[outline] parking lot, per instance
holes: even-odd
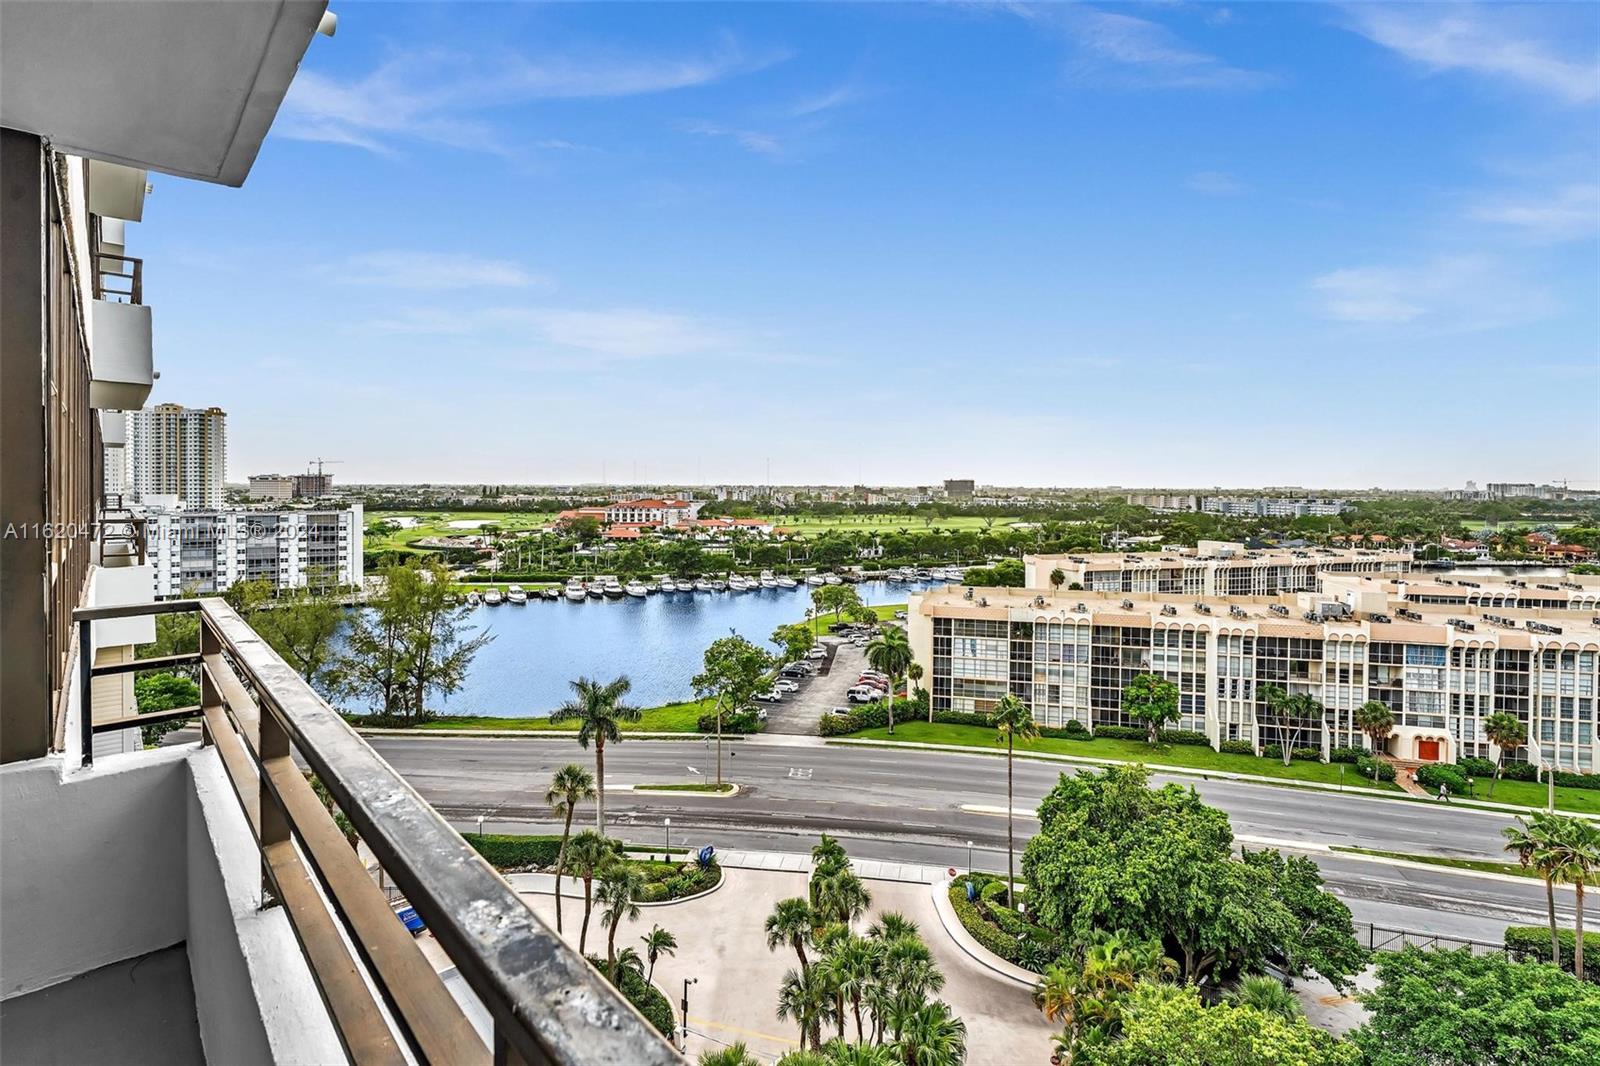
[[[822,637],[818,643],[829,651],[829,659],[823,661],[826,670],[807,680],[801,680],[799,692],[786,694],[780,702],[762,704],[769,714],[767,732],[816,735],[820,717],[832,707],[849,705],[846,694],[866,664],[863,650],[833,637]]]

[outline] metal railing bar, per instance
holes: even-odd
[[[93,723],[92,732],[96,735],[134,727],[152,725],[173,721],[179,721],[203,716],[203,709],[197,705],[156,712],[123,716],[113,719]]]
[[[252,837],[259,843],[260,821],[259,801],[256,795],[256,781],[250,761],[237,734],[233,729],[222,706],[207,706],[205,710],[205,717],[212,744],[217,748],[232,785],[244,811]]]
[[[511,887],[224,602],[204,599],[209,622],[262,702],[264,729],[269,718],[278,722],[393,880],[402,889],[524,1061],[639,1066],[682,1064],[676,1052],[615,989],[526,907]]]
[[[325,891],[345,922],[352,943],[362,954],[364,963],[377,975],[379,989],[389,1001],[394,1019],[404,1027],[425,1061],[433,1063],[489,1063],[489,1052],[428,960],[396,916],[378,886],[338,828],[292,758],[284,757],[263,762],[266,778]]]
[[[197,664],[202,660],[199,652],[190,652],[95,666],[91,669],[93,677],[109,676],[145,670],[167,669],[172,667]]]
[[[220,652],[209,652],[202,655],[202,669],[204,675],[215,689],[223,708],[239,733],[244,737],[248,751],[255,752],[259,747],[260,711],[232,670],[226,663]]]
[[[184,599],[135,604],[112,605],[101,607],[75,609],[72,618],[79,622],[176,613],[198,612],[202,609],[200,600]]]

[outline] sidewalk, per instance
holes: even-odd
[[[879,860],[851,858],[850,863],[855,873],[863,879],[918,884],[930,884],[948,877],[947,869],[910,863],[898,863]],[[725,868],[759,870],[771,872],[789,872],[808,875],[812,869],[809,854],[728,850],[717,853],[718,862]]]

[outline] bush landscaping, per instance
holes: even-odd
[[[532,835],[463,833],[463,839],[500,872],[553,872],[559,857],[561,840],[560,835]],[[715,886],[721,878],[721,868],[714,862],[703,868],[691,859],[683,861],[660,861],[650,859],[627,859],[627,864],[643,876],[643,883],[634,898],[639,902],[650,903],[663,902],[695,894]],[[628,848],[651,855],[660,854],[660,849]]]
[[[674,1017],[670,1003],[664,994],[634,969],[621,966],[616,986],[626,999],[664,1036],[670,1038],[674,1031]],[[604,976],[608,971],[607,961],[604,957],[587,956],[588,962]]]
[[[1062,952],[1064,945],[1056,935],[1030,921],[1022,914],[1005,906],[1005,883],[1003,878],[974,873],[961,876],[952,880],[949,890],[951,904],[963,926],[983,947],[1000,957],[1035,973],[1042,973]],[[978,898],[969,901],[966,886],[971,883]]]
[[[1547,963],[1551,962],[1551,939],[1548,926],[1511,926],[1504,931],[1504,945],[1508,954],[1517,961],[1535,961]],[[1600,985],[1600,933],[1586,932],[1584,936],[1584,979]],[[1563,928],[1558,931],[1561,951],[1561,968],[1568,973],[1573,973],[1576,937],[1572,929]]]

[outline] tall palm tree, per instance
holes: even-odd
[[[618,951],[614,968],[614,973],[618,975],[627,970],[631,970],[643,978],[645,973],[645,964],[635,948],[627,946]]]
[[[544,799],[553,813],[564,818],[564,824],[555,877],[555,908],[558,933],[562,931],[562,909],[561,882],[565,869],[568,844],[574,814],[578,803],[595,797],[594,780],[587,770],[576,764],[567,764],[554,774]]]
[[[966,1058],[966,1026],[942,1000],[920,1004],[898,1016],[900,1035],[894,1044],[905,1066],[960,1066]]]
[[[584,952],[593,904],[593,884],[595,877],[618,855],[618,844],[591,830],[584,830],[571,839],[568,849],[568,860],[583,884],[584,898],[584,911],[580,934],[580,953]]]
[[[1496,785],[1501,776],[1506,755],[1520,747],[1527,741],[1527,729],[1525,724],[1513,714],[1502,711],[1489,715],[1484,721],[1483,728],[1485,736],[1495,745],[1498,751],[1494,773],[1488,796],[1492,799]]]
[[[1303,1012],[1297,997],[1280,981],[1270,976],[1254,975],[1244,977],[1227,998],[1232,1005],[1249,1007],[1291,1021],[1301,1016]]]
[[[1575,919],[1574,974],[1581,980],[1584,975],[1584,921],[1585,891],[1588,884],[1595,883],[1600,875],[1600,828],[1586,819],[1568,816],[1555,816],[1550,819],[1556,825],[1548,842],[1541,850],[1552,867],[1553,880],[1574,885],[1575,892]],[[1559,951],[1553,958],[1560,967]]]
[[[894,729],[894,696],[900,678],[914,659],[905,630],[897,626],[890,626],[873,638],[866,648],[866,657],[873,668],[890,676],[890,691],[887,699],[888,711],[888,731],[892,736]],[[932,712],[930,703],[930,722]]]
[[[883,1045],[859,1043],[847,1044],[841,1039],[834,1039],[824,1045],[821,1053],[827,1066],[896,1066],[900,1061],[893,1049]],[[783,1061],[785,1066],[790,1066],[787,1055]]]
[[[873,942],[851,934],[833,948],[830,958],[833,983],[838,993],[850,1001],[855,1024],[858,1044],[864,1042],[862,1002],[876,971],[876,954]]]
[[[618,927],[623,919],[637,920],[642,912],[634,897],[643,884],[643,876],[632,866],[619,862],[613,862],[602,873],[598,898],[603,907],[602,920],[607,928],[607,951],[608,973],[614,985],[617,981],[617,959],[615,941]]]
[[[595,777],[597,792],[597,831],[603,835],[605,828],[604,749],[606,742],[621,742],[620,724],[639,722],[642,713],[640,709],[621,702],[632,686],[630,680],[623,674],[607,684],[588,678],[580,678],[570,683],[577,697],[556,710],[550,717],[552,724],[574,720],[579,723],[577,738],[581,746],[587,749],[593,740],[596,766]]]
[[[1387,706],[1380,701],[1372,700],[1366,702],[1354,712],[1353,721],[1357,728],[1368,736],[1374,753],[1380,753],[1385,750],[1387,738],[1391,734],[1395,724],[1393,714]]]
[[[906,676],[912,687],[920,688],[920,683],[925,674],[924,669],[920,663],[913,661],[906,666]],[[930,715],[931,713],[931,701],[930,703]],[[907,695],[910,696],[909,690]]]
[[[786,972],[780,986],[776,1016],[781,1020],[795,1020],[801,1031],[801,1045],[817,1049],[821,1047],[821,1027],[824,1022],[831,1020],[834,1007],[833,997],[818,973],[810,970],[802,972],[791,969]]]
[[[659,957],[663,956],[672,957],[678,945],[674,934],[658,925],[653,925],[652,929],[640,938],[645,945],[648,964],[647,982],[653,980],[653,971]]]
[[[919,937],[919,929],[916,923],[897,911],[885,911],[880,913],[877,920],[868,927],[867,935],[870,939],[885,941],[894,940],[904,936]]]
[[[934,961],[930,950],[920,938],[902,937],[887,944],[884,949],[881,967],[881,979],[888,990],[886,1018],[894,1028],[894,1036],[898,1041],[906,1014],[944,988],[945,978]]]
[[[817,885],[815,910],[818,918],[826,922],[837,922],[848,926],[862,916],[871,904],[871,895],[864,883],[856,874],[846,869],[821,880]]]
[[[1521,866],[1536,872],[1544,882],[1547,896],[1547,918],[1552,948],[1552,959],[1559,965],[1560,949],[1554,890],[1554,862],[1548,846],[1556,830],[1553,816],[1543,812],[1536,812],[1527,819],[1518,817],[1518,825],[1502,829],[1502,835],[1506,838],[1505,851],[1515,853]]]
[[[990,721],[1007,744],[1007,829],[1008,841],[1007,906],[1014,909],[1014,815],[1013,811],[1014,779],[1013,762],[1015,741],[1020,738],[1026,742],[1039,736],[1029,707],[1013,694],[1008,693],[998,701],[990,715]]]
[[[812,935],[815,924],[815,914],[810,904],[804,898],[790,898],[778,901],[764,923],[767,945],[769,950],[775,950],[782,945],[793,946],[799,960],[802,974],[808,974],[810,964],[804,947]]]

